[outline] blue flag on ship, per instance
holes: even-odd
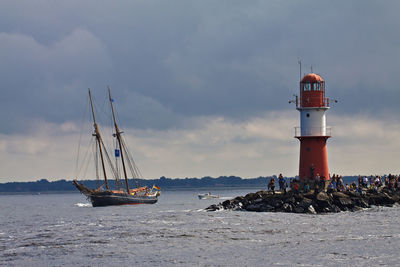
[[[119,157],[120,155],[120,150],[119,149],[115,149],[115,157]]]

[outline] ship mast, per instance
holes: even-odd
[[[109,95],[109,99],[111,107],[113,118],[115,130],[116,131],[115,135],[117,139],[120,150],[120,154],[123,168],[124,175],[126,186],[127,192],[129,193],[130,191],[127,174],[124,157],[124,155],[121,138],[121,134],[122,132],[120,131],[118,126],[116,122],[114,110],[113,105],[113,101],[111,97],[110,88],[111,87],[107,86]]]
[[[89,96],[92,114],[94,125],[95,133],[92,135],[96,137],[96,140],[98,144],[99,150],[104,176],[105,183],[107,190],[109,190],[109,186],[107,178],[106,172],[103,155],[102,148],[102,141],[101,136],[99,131],[98,126],[96,122],[94,110],[91,93],[90,88],[89,91]]]

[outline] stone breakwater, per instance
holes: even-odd
[[[225,201],[221,203],[212,205],[206,208],[207,211],[228,210],[248,211],[259,212],[276,212],[299,213],[319,214],[328,213],[336,213],[342,211],[356,211],[374,206],[392,206],[396,203],[400,203],[400,192],[382,191],[378,192],[364,192],[361,194],[355,191],[333,192],[316,192],[301,193],[294,194],[291,190],[285,194],[279,192],[273,193],[265,191],[261,191],[254,193],[250,193],[244,196],[239,196],[233,199]]]

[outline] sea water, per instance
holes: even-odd
[[[374,266],[381,265],[400,266],[400,226],[399,221],[400,207],[384,208],[377,207],[367,210],[325,215],[316,215],[277,213],[261,213],[230,211],[207,212],[202,209],[210,205],[223,201],[223,199],[198,200],[197,194],[208,192],[204,190],[164,191],[157,204],[147,205],[103,207],[93,208],[81,194],[0,195],[0,266],[265,266],[272,265],[291,266],[295,265],[308,266]],[[218,189],[211,192],[229,198],[259,190],[260,189]]]

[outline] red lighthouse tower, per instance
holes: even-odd
[[[326,127],[326,112],[329,108],[329,99],[325,97],[325,83],[323,79],[319,74],[311,73],[304,76],[300,82],[300,100],[296,95],[296,108],[300,113],[300,127],[295,127],[295,138],[299,139],[300,145],[299,180],[313,180],[318,175],[325,180],[329,180],[329,175],[327,151],[327,147],[326,143],[327,139],[331,137],[331,129]]]

